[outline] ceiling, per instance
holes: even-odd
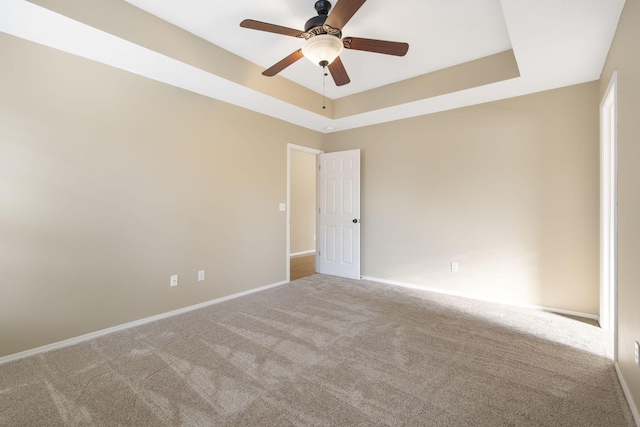
[[[347,24],[343,30],[343,35],[406,42],[410,44],[410,49],[405,58],[350,50],[344,50],[341,58],[351,78],[351,84],[337,88],[330,78],[325,92],[329,98],[336,99],[504,51],[512,48],[499,0],[422,0],[396,1],[368,0]],[[125,0],[132,4],[265,68],[269,67],[302,46],[302,39],[241,28],[238,23],[247,18],[302,30],[306,21],[317,14],[314,9],[315,0],[273,0],[269,2],[254,0],[236,0],[232,3],[220,0],[209,1],[197,0]],[[309,61],[299,61],[283,71],[281,75],[314,91],[322,93],[322,69]]]
[[[351,84],[338,87],[327,77],[325,92],[336,112],[343,105],[354,105],[355,101],[387,96],[395,90],[412,91],[406,81],[424,85],[427,77],[436,72],[513,49],[519,75],[477,86],[454,89],[447,93],[390,99],[375,108],[352,108],[348,114],[328,114],[291,102],[287,98],[186,63],[66,16],[54,1],[3,0],[0,6],[0,31],[113,66],[322,132],[332,132],[451,109],[595,80],[599,79],[625,0],[412,0],[394,1],[368,0],[343,29],[343,35],[406,42],[411,46],[405,58],[345,49],[341,57],[351,79]],[[302,46],[301,39],[241,28],[238,23],[247,18],[303,30],[305,21],[315,15],[314,0],[236,0],[232,2],[217,0],[125,0],[131,4],[263,68],[267,68]],[[322,69],[303,58],[273,78],[259,76],[262,85],[277,84],[278,79],[284,78],[315,93],[323,93]]]

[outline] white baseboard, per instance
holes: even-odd
[[[640,412],[638,408],[633,400],[629,389],[624,379],[620,370],[618,362],[615,362],[614,365],[625,396],[630,408],[637,426],[640,426]]]
[[[0,365],[6,363],[31,356],[77,344],[88,340],[119,331],[185,313],[229,300],[254,293],[266,290],[289,283],[289,280],[280,282],[241,292],[205,302],[149,317],[87,334],[54,343],[21,352],[2,357],[0,357]]]
[[[312,250],[304,251],[295,253],[291,253],[290,256],[290,257],[294,257],[299,256],[312,254],[316,252],[316,250],[314,249]]]
[[[436,288],[396,281],[364,276],[362,276],[362,279],[391,285],[443,294],[447,295],[458,296],[482,301],[520,307],[561,314],[579,317],[595,320],[599,320],[598,315],[548,307],[503,300],[488,298],[472,294]]]

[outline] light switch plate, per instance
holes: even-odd
[[[286,211],[286,203],[280,203],[279,206],[279,211],[283,212]]]
[[[205,279],[205,270],[199,270],[198,273],[198,281],[204,281]]]

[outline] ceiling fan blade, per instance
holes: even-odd
[[[277,63],[271,67],[265,70],[262,74],[269,77],[275,76],[275,75],[300,59],[304,57],[304,56],[301,50],[297,50]]]
[[[336,85],[341,86],[350,83],[350,79],[339,56],[328,66],[328,67]]]
[[[295,37],[302,37],[302,31],[290,28],[272,24],[262,22],[249,19],[244,19],[240,24],[241,27],[251,29],[284,35]]]
[[[365,51],[383,54],[399,56],[404,56],[407,52],[410,46],[406,43],[370,39],[351,37],[344,37],[343,42],[344,48],[349,49]]]
[[[339,0],[333,10],[329,15],[324,25],[332,26],[330,27],[341,30],[365,2],[367,0]]]

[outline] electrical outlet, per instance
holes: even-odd
[[[640,344],[637,340],[635,343],[635,362],[638,367],[640,367]]]
[[[205,279],[205,270],[199,270],[198,273],[198,281],[204,281]]]
[[[451,272],[457,273],[459,270],[459,266],[457,262],[451,262]]]
[[[170,287],[174,287],[178,285],[178,275],[172,275],[170,279]]]

